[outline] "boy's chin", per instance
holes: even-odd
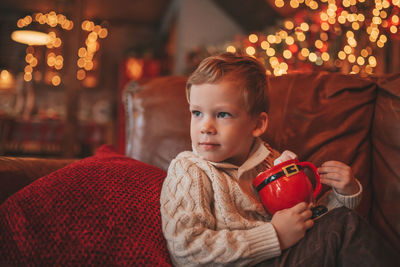
[[[213,162],[217,163],[222,162],[223,162],[227,159],[223,157],[219,157],[215,155],[209,155],[212,153],[201,152],[197,152],[197,153],[202,159]]]
[[[202,159],[213,162],[220,163],[218,162],[223,162],[224,160],[225,159],[221,159],[217,157],[211,157],[203,154],[199,154]]]
[[[198,147],[196,147],[192,146],[193,152],[198,155],[198,156],[204,160],[210,161],[211,162],[218,163],[225,162],[230,163],[229,160],[230,159],[226,154],[225,156],[220,154],[221,155],[215,151],[206,151]]]
[[[198,154],[202,159],[215,163],[227,163],[235,165],[238,165],[238,163],[234,162],[231,158],[221,157],[213,157],[207,156],[203,154]]]

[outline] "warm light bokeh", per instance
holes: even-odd
[[[45,74],[46,77],[45,82],[58,87],[61,83],[61,76],[58,72],[62,70],[64,66],[64,59],[62,55],[62,49],[63,41],[57,30],[52,28],[59,26],[64,30],[71,31],[75,24],[63,14],[58,14],[53,11],[51,11],[45,14],[38,13],[26,16],[17,21],[17,28],[23,28],[34,22],[44,25],[50,26],[50,31],[46,34],[43,33],[48,39],[45,44],[48,50],[44,59],[47,66],[52,71]],[[95,54],[100,48],[99,39],[105,39],[108,35],[108,30],[100,25],[95,25],[95,23],[85,19],[81,24],[81,30],[88,32],[87,38],[85,40],[85,47],[79,48],[78,53],[77,67],[79,68],[77,72],[77,79],[83,81],[87,77],[86,72],[95,70],[98,64],[95,60]],[[26,55],[25,60],[28,65],[24,68],[24,80],[28,82],[32,80],[32,74],[38,63],[38,58],[35,57],[35,50],[33,46],[29,46],[26,50]],[[91,79],[95,78],[92,74]],[[92,81],[90,84],[94,84]]]
[[[274,30],[270,30],[265,33],[252,33],[241,44],[235,43],[229,43],[226,47],[227,52],[244,51],[249,55],[259,58],[267,66],[268,72],[279,76],[307,65],[313,68],[320,68],[347,73],[355,73],[365,76],[373,73],[378,64],[376,55],[379,49],[384,49],[391,37],[399,39],[400,21],[400,0],[376,0],[372,1],[360,0],[345,0],[341,1],[329,0],[312,1],[314,0],[293,0],[287,1],[275,0],[276,8],[290,7],[298,10],[292,18],[288,18],[276,25]]]

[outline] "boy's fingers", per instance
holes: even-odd
[[[339,181],[343,180],[344,175],[337,173],[322,173],[321,175],[320,173],[320,178],[323,179],[327,179],[332,180]]]
[[[321,183],[329,186],[334,187],[334,181],[329,179],[321,178],[320,181]]]
[[[307,229],[311,228],[314,224],[314,221],[310,219],[310,220],[305,221],[305,228]]]
[[[317,168],[318,172],[321,173],[336,172],[340,171],[342,169],[335,167],[322,166],[322,167]]]
[[[319,181],[323,184],[327,185],[331,187],[337,188],[341,187],[341,182],[339,181],[334,180],[330,179],[322,179]]]
[[[297,204],[292,208],[295,212],[300,213],[305,212],[303,211],[307,210],[309,205],[305,202],[301,202]]]
[[[326,161],[328,162],[324,162],[321,166],[322,167],[336,167],[342,169],[350,169],[350,167],[342,162],[336,161]]]
[[[318,168],[319,175],[329,175],[329,177],[337,178],[338,177],[351,177],[352,175],[352,174],[351,170],[347,169],[343,169],[332,167],[322,167]]]
[[[300,214],[304,221],[311,218],[312,216],[312,211],[309,209],[308,209],[304,211]]]
[[[351,169],[348,167],[344,167],[329,165],[323,165],[317,169],[319,170],[317,171],[321,171],[320,170],[324,172],[349,172]]]
[[[346,165],[343,163],[339,161],[331,160],[329,161],[327,161],[322,164],[322,166],[325,165],[329,166],[330,165],[338,165],[336,166],[342,165]]]

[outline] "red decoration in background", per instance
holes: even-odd
[[[320,52],[327,52],[328,50],[328,46],[325,42],[320,50]]]
[[[289,46],[288,49],[294,54],[298,52],[298,46],[295,44],[293,44]]]

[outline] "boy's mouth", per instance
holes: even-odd
[[[220,146],[220,144],[208,142],[201,142],[200,141],[199,146],[205,150],[213,150]]]

